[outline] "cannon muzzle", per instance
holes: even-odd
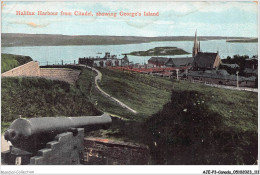
[[[48,141],[53,139],[56,135],[61,133],[66,132],[74,128],[85,128],[85,130],[89,131],[97,129],[108,129],[112,121],[111,117],[107,114],[104,114],[100,116],[93,116],[71,117],[52,117],[32,118],[28,119],[22,118],[16,119],[9,127],[4,134],[4,138],[12,143],[15,147],[30,151],[32,151],[32,148],[38,149],[41,145],[45,145]]]

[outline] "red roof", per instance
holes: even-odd
[[[190,68],[192,66],[188,66],[184,67],[169,67],[163,68],[159,67],[147,68],[140,68],[124,67],[108,67],[111,69],[120,70],[124,70],[137,72],[146,73],[151,73],[158,72],[162,73],[166,72],[170,73],[169,72],[177,69],[181,70],[185,70]]]

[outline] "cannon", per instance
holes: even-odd
[[[53,117],[31,118],[27,119],[23,118],[15,119],[9,127],[4,134],[4,138],[12,143],[12,145],[10,148],[10,154],[16,157],[25,155],[31,157],[38,155],[38,151],[45,148],[47,143],[53,141],[57,135],[68,132],[71,132],[75,138],[78,134],[80,128],[84,128],[85,132],[91,131],[99,129],[108,129],[112,122],[111,118],[108,114],[104,114],[100,116],[93,116],[71,117]],[[67,141],[69,143],[71,139]]]

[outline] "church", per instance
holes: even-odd
[[[192,70],[198,71],[201,70],[217,69],[221,63],[221,59],[218,52],[217,53],[207,52],[202,52],[200,49],[200,43],[198,40],[197,36],[197,32],[196,30],[195,35],[194,44],[192,50],[192,57],[180,57],[176,58],[158,57],[151,57],[148,61],[149,64],[153,64],[157,67],[192,67]]]
[[[197,32],[196,30],[195,35],[194,44],[192,52],[192,56],[194,59],[192,63],[192,69],[195,70],[201,70],[214,69],[218,68],[221,63],[221,59],[219,55],[219,52],[215,53],[211,52],[201,52],[200,47],[200,42],[198,42],[197,36]]]

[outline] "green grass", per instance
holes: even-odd
[[[19,117],[19,115],[25,118],[37,117],[60,116],[73,116],[94,115],[101,114],[91,103],[88,98],[76,87],[65,82],[54,80],[49,80],[42,78],[29,78],[14,77],[10,78],[2,78],[2,87],[1,91],[2,95],[2,105],[1,122],[10,122]]]
[[[253,164],[256,158],[257,146],[258,118],[257,93],[216,88],[207,86],[202,84],[195,84],[184,81],[173,81],[169,79],[135,73],[104,69],[100,69],[103,75],[99,86],[108,93],[126,104],[138,112],[138,114],[134,114],[118,105],[114,102],[101,95],[96,89],[94,85],[94,81],[95,73],[88,69],[82,69],[79,79],[74,87],[64,82],[33,78],[2,78],[2,128],[8,127],[9,122],[21,115],[24,117],[44,116],[71,115],[73,116],[82,115],[100,114],[100,111],[109,113],[114,115],[112,125],[108,130],[101,130],[88,133],[88,135],[146,144],[149,145],[152,158],[151,164]]]
[[[223,116],[225,125],[224,127],[241,129],[245,131],[250,130],[257,130],[257,125],[255,125],[257,113],[257,105],[258,101],[257,97],[257,93],[251,92],[230,90],[211,87],[201,84],[196,84],[185,81],[172,81],[168,79],[133,73],[104,69],[99,69],[103,74],[103,78],[100,87],[111,95],[117,98],[139,112],[139,115],[145,118],[161,110],[162,110],[164,104],[170,101],[172,91],[173,87],[177,91],[196,91],[201,94],[201,101],[208,105],[209,110]]]
[[[119,115],[119,117],[127,118],[129,119],[133,119],[137,116],[135,115],[121,107],[112,101],[103,96],[95,87],[94,84],[94,78],[96,74],[90,70],[88,69],[83,69],[80,77],[77,83],[77,86],[80,87],[81,92],[87,95],[87,96],[95,107],[104,112],[110,113],[112,114]]]
[[[170,98],[171,90],[172,83],[169,81],[165,81],[169,88],[162,87],[156,82],[150,79],[151,77],[147,75],[128,73],[123,73],[119,71],[111,71],[104,69],[102,69],[103,78],[101,84],[100,82],[100,87],[108,93],[117,98],[127,105],[128,105],[139,113],[142,117],[146,117],[152,114],[157,112],[162,109],[162,105],[168,102]],[[148,81],[151,82],[152,83],[148,83]]]
[[[105,131],[102,130],[95,132],[88,133],[92,135],[134,142],[150,145],[152,160],[151,164],[253,164],[256,158],[257,146],[258,118],[257,117],[257,93],[251,92],[230,90],[211,87],[201,84],[195,84],[185,81],[172,81],[166,78],[154,77],[147,75],[104,69],[100,69],[103,75],[102,82],[100,84],[101,88],[111,95],[117,98],[139,112],[138,114],[132,114],[103,97],[97,91],[93,90],[92,99],[98,100],[97,107],[102,110],[131,120],[113,119],[113,123],[110,129]],[[203,145],[201,139],[204,138]],[[153,146],[156,142],[157,146]],[[91,72],[87,70],[88,74]]]
[[[1,133],[4,133],[9,126],[10,126],[11,122],[1,122]]]
[[[180,90],[174,90],[172,94],[172,100],[164,106],[163,110],[153,115],[145,121],[143,127],[148,128],[150,135],[151,143],[147,142],[150,146],[154,163],[157,164],[208,164],[218,165],[235,164],[254,164],[256,160],[257,154],[257,111],[254,116],[240,116],[232,118],[228,118],[217,111],[215,111],[210,108],[211,104],[207,102],[205,94],[191,90],[186,91]],[[226,110],[228,104],[220,105],[218,106]],[[157,143],[156,147],[152,142]],[[230,104],[230,106],[235,106],[235,104]],[[170,156],[174,154],[174,159]],[[221,101],[226,102],[223,98]],[[241,125],[240,128],[236,126]]]
[[[31,60],[33,59],[28,56],[15,55],[9,54],[1,54],[1,71],[2,73],[12,69],[28,62],[33,61]]]

